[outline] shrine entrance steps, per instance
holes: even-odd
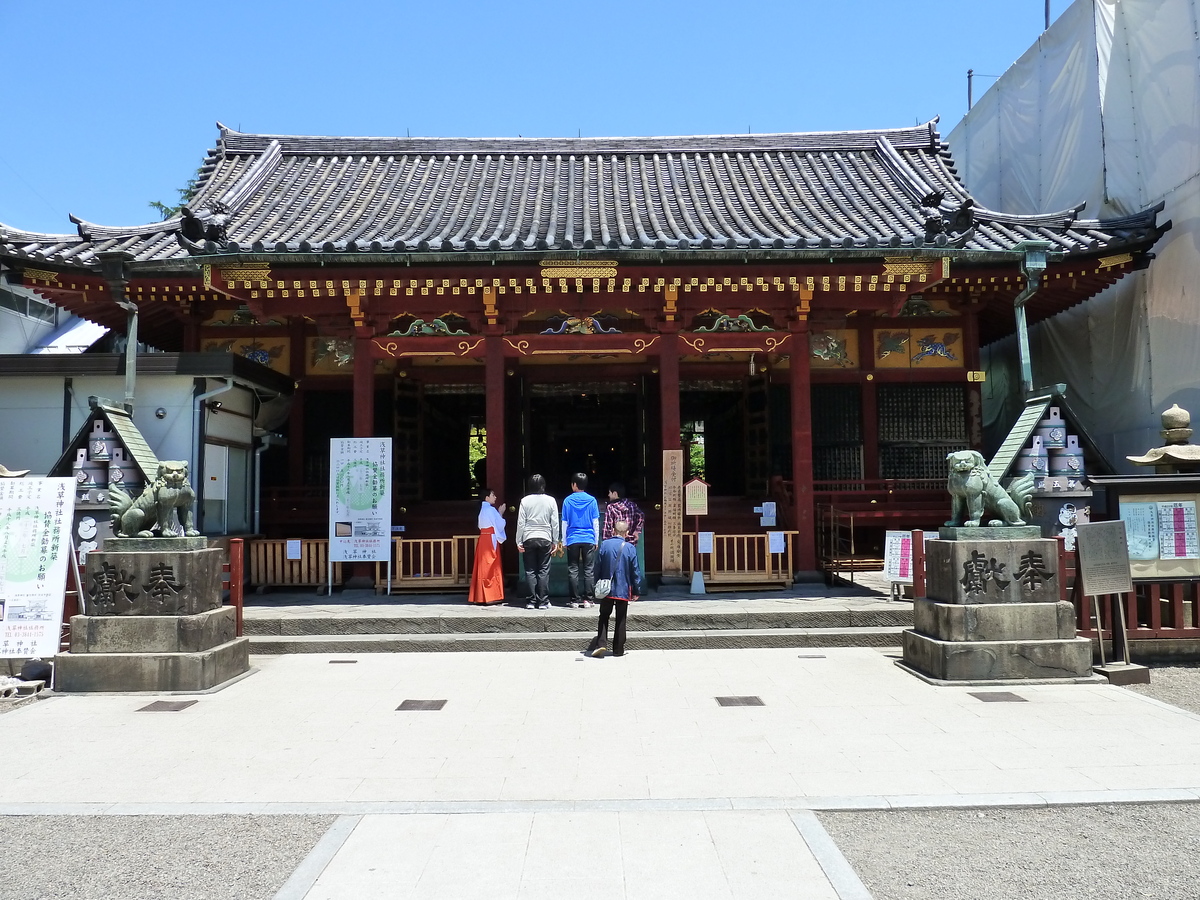
[[[258,597],[245,609],[245,634],[249,636],[251,654],[491,651],[548,650],[581,652],[595,632],[598,609],[571,609],[558,597],[550,610],[526,610],[523,597],[492,607],[469,606],[462,596],[376,598],[370,591],[337,593],[331,598],[292,594]],[[833,589],[804,585],[786,595],[774,594],[679,596],[667,600],[654,593],[630,606],[627,649],[696,649],[864,647],[900,647],[902,631],[912,625],[912,602],[894,601],[868,590]]]

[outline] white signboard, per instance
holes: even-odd
[[[1200,543],[1198,539],[1196,505],[1194,501],[1158,502],[1159,528],[1159,556],[1163,559],[1192,559],[1200,557]]]
[[[1130,568],[1130,560],[1125,521],[1117,521],[1078,525],[1077,547],[1079,570],[1084,593],[1089,596],[1127,593],[1133,590]]]
[[[1132,503],[1120,502],[1120,518],[1126,525],[1130,560],[1155,560],[1159,557],[1157,504],[1152,502]]]
[[[73,480],[69,478],[0,478],[0,658],[51,657],[58,653],[70,547],[69,536],[74,510]]]
[[[335,438],[330,441],[329,539],[329,558],[331,562],[386,561],[390,558],[392,438]]]
[[[912,531],[886,531],[885,538],[884,571],[889,582],[898,583],[913,583],[912,548]]]
[[[699,532],[697,538],[697,552],[701,554],[710,554],[714,552],[714,532]]]
[[[782,553],[786,552],[786,533],[781,531],[767,531],[768,541],[768,552],[774,554]]]

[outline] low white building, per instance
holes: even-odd
[[[269,429],[281,422],[293,384],[278,373],[243,358],[226,354],[147,353],[138,356],[133,421],[158,459],[187,460],[197,494],[197,525],[206,535],[249,534],[255,530],[261,453],[277,442]],[[0,429],[0,461],[10,469],[29,469],[34,476],[46,476],[92,413],[89,397],[103,397],[120,404],[125,393],[124,358],[121,354],[85,354],[60,355],[30,354],[0,356],[0,392],[4,399]]]

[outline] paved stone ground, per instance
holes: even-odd
[[[1155,669],[1151,685],[1136,690],[1100,685],[1007,687],[1025,702],[980,703],[979,688],[938,688],[906,675],[878,651],[837,649],[813,654],[787,650],[638,652],[622,660],[590,660],[564,653],[363,655],[352,665],[331,665],[329,656],[258,657],[256,674],[177,713],[138,713],[154,696],[64,696],[14,710],[0,720],[0,900],[51,897],[489,898],[799,898],[841,900],[933,898],[1194,898],[1200,879],[1200,716],[1167,702],[1198,703],[1200,669]],[[448,699],[441,712],[397,712],[405,698]],[[719,707],[714,696],[761,696],[763,707]]]

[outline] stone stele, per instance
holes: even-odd
[[[1036,528],[957,529],[944,529],[942,536],[958,540],[931,540],[926,547],[926,597],[914,600],[914,628],[903,633],[903,664],[934,681],[967,682],[1086,679],[1091,675],[1092,642],[1076,636],[1073,605],[1060,601],[1057,541],[1038,537]]]

